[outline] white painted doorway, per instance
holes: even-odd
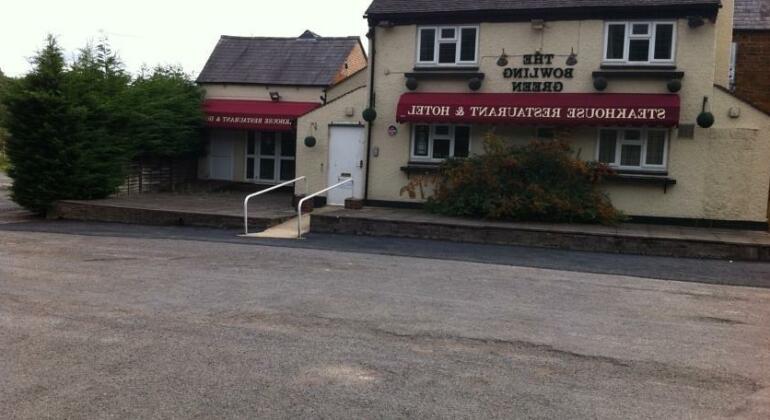
[[[338,206],[344,205],[346,199],[351,197],[358,198],[363,198],[364,185],[365,143],[365,131],[363,126],[353,125],[331,125],[330,130],[329,159],[328,170],[328,187],[352,177],[354,181],[352,186],[348,184],[329,192],[327,198],[327,204]]]
[[[210,170],[210,179],[215,180],[234,181],[234,142],[229,138],[212,138],[210,141],[209,160]]]

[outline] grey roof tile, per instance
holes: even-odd
[[[735,0],[735,15],[734,17],[736,30],[770,30],[770,0]]]
[[[220,83],[309,86],[329,86],[351,52],[360,42],[359,37],[321,37],[307,30],[298,38],[250,37],[222,36],[197,80],[200,83]]]

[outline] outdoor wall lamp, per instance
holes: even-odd
[[[545,21],[542,19],[533,19],[531,22],[533,30],[538,30],[538,31],[546,29],[545,28]]]
[[[689,16],[687,17],[688,21],[688,26],[693,29],[697,28],[704,25],[705,24],[705,20],[700,16]]]
[[[501,55],[497,61],[497,65],[501,67],[504,67],[508,65],[509,63],[508,56],[503,48]]]
[[[276,102],[280,100],[281,96],[280,96],[279,92],[275,91],[271,91],[269,94],[272,101]]]

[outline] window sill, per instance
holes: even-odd
[[[669,71],[676,70],[677,66],[673,64],[632,64],[610,63],[604,63],[599,67],[603,70],[665,70]]]
[[[473,78],[477,78],[481,80],[485,79],[485,73],[477,72],[478,68],[471,70],[463,70],[440,68],[442,69],[429,70],[421,69],[417,71],[404,74],[406,78],[413,78],[417,80],[457,79],[462,79],[469,80]]]
[[[677,71],[669,69],[665,69],[654,67],[648,67],[640,68],[637,66],[630,67],[620,66],[613,66],[612,69],[605,69],[606,67],[602,65],[602,70],[592,72],[592,77],[617,78],[662,79],[670,80],[675,79],[680,79],[684,78],[685,74],[683,71]]]
[[[439,72],[443,71],[460,72],[478,72],[480,68],[475,65],[448,65],[424,66],[416,65],[413,70],[415,72]]]
[[[428,162],[430,161],[423,162],[409,161],[407,165],[400,168],[402,172],[405,172],[409,178],[413,175],[425,175],[434,174],[438,172],[441,166],[442,162]]]
[[[620,171],[608,177],[608,181],[612,181],[620,183],[637,184],[646,184],[659,185],[663,187],[664,193],[667,193],[668,188],[677,184],[677,180],[670,178],[666,172],[632,171]]]

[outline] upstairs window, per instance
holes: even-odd
[[[478,48],[478,27],[472,26],[440,26],[436,27],[420,27],[418,31],[417,64],[428,66],[452,66],[477,64]]]
[[[674,64],[676,38],[675,21],[645,22],[629,21],[631,22],[607,22],[605,28],[605,45],[604,62],[616,64]]]

